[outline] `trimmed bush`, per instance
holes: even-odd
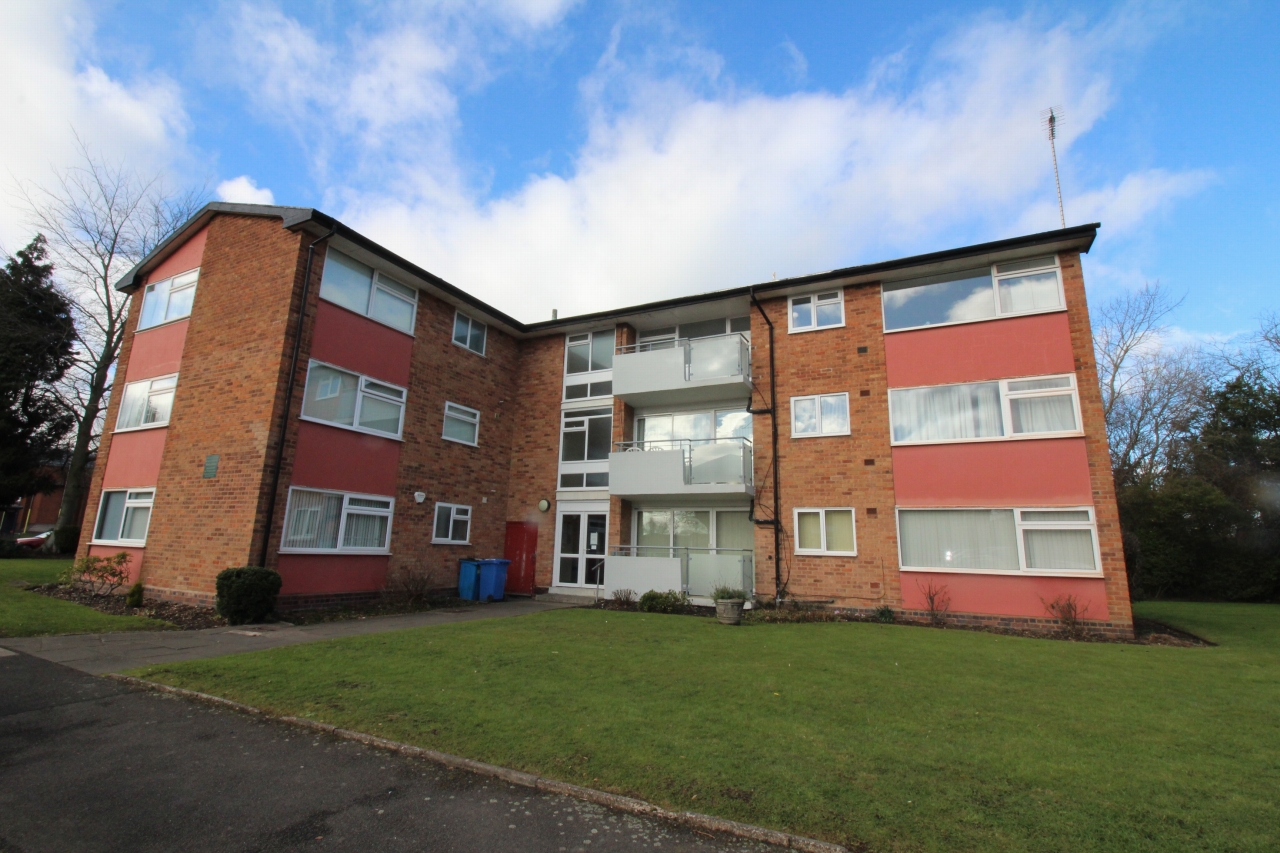
[[[274,570],[253,566],[224,569],[216,578],[216,611],[233,625],[262,621],[274,611],[277,598],[282,585],[281,575]]]
[[[125,604],[130,607],[136,608],[142,606],[143,602],[144,589],[141,581],[138,581],[130,588],[125,597]]]
[[[683,593],[675,591],[660,592],[652,590],[641,595],[638,606],[640,611],[656,613],[685,613],[688,609],[686,598]]]

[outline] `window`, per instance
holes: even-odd
[[[103,492],[93,539],[96,542],[145,545],[154,498],[154,490],[114,490]]]
[[[998,317],[1058,310],[1064,306],[1058,265],[1056,255],[1018,261],[885,285],[882,291],[885,331],[979,321]]]
[[[564,489],[573,488],[607,488],[609,484],[609,476],[607,471],[600,472],[565,473],[560,475],[560,488]]]
[[[654,450],[671,449],[677,441],[706,442],[713,439],[752,438],[752,414],[741,409],[647,415],[636,419],[636,443]]]
[[[812,509],[795,509],[795,553],[799,555],[827,555],[856,556],[856,546],[854,512],[853,508],[838,508]]]
[[[1066,375],[905,389],[890,390],[890,412],[893,444],[997,439],[1018,436],[1036,436],[1077,433],[1080,425],[1074,375]]]
[[[191,313],[199,272],[198,268],[163,281],[147,285],[143,292],[143,300],[137,330],[142,330],[165,323],[188,317]]]
[[[563,419],[561,462],[567,462],[608,459],[612,443],[612,408],[601,408],[563,412]]]
[[[176,387],[177,375],[130,383],[125,386],[124,393],[117,419],[116,431],[168,425]]]
[[[572,374],[611,369],[614,350],[615,331],[611,329],[587,334],[568,335],[566,345],[566,362],[565,373]]]
[[[832,292],[790,297],[789,332],[795,332],[844,326],[843,294],[840,289]]]
[[[437,503],[436,508],[432,542],[436,544],[469,544],[469,536],[471,516],[471,506]]]
[[[409,334],[413,333],[417,301],[417,292],[384,276],[379,272],[331,248],[326,254],[320,294],[326,300]]]
[[[456,312],[453,336],[453,342],[482,356],[486,354],[487,326],[480,322],[460,312]]]
[[[791,398],[792,427],[792,437],[802,437],[844,435],[850,435],[847,392],[838,394],[818,395]]]
[[[612,383],[610,379],[606,381],[566,385],[564,391],[564,400],[570,400],[583,399],[593,397],[612,396]]]
[[[287,516],[287,525],[281,551],[384,552],[389,548],[389,538],[394,502],[393,498],[294,488],[290,488]]]
[[[1100,565],[1093,514],[1090,508],[1017,509],[899,509],[898,514],[901,565],[904,569],[1012,572],[1048,572],[1097,573]]]
[[[446,402],[445,409],[443,435],[444,439],[474,446],[478,445],[478,432],[480,412],[457,404]]]
[[[406,391],[402,388],[314,361],[309,366],[302,410],[302,418],[365,432],[397,438],[401,436]]]

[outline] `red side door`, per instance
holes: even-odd
[[[511,560],[507,575],[506,594],[533,596],[537,547],[537,526],[534,522],[507,522],[504,559]]]

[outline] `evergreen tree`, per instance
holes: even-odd
[[[7,505],[25,494],[52,490],[57,484],[47,466],[56,462],[57,450],[74,425],[75,417],[58,400],[52,385],[61,380],[73,361],[75,330],[69,302],[53,285],[53,265],[46,262],[46,240],[38,235],[28,246],[9,257],[0,272],[0,376],[0,504]]]

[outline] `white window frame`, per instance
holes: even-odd
[[[390,553],[390,542],[394,520],[395,498],[391,496],[348,492],[303,486],[291,486],[289,490],[281,539],[282,544],[289,537],[292,522],[295,492],[308,492],[342,496],[342,500],[335,548],[294,548],[281,546],[277,552],[281,554],[368,554],[377,555]],[[343,544],[349,511],[367,515],[379,515],[388,517],[386,541],[383,547],[375,548],[363,548],[345,547]],[[349,508],[349,502],[351,498],[391,502],[389,508],[385,509],[366,507]]]
[[[482,357],[487,357],[488,330],[489,326],[460,310],[456,310],[453,327],[450,332],[451,340],[453,344]],[[465,318],[468,323],[468,333],[467,338],[469,343],[472,328],[476,325],[482,326],[485,330],[483,348],[479,351],[472,349],[468,343],[464,344],[457,341],[456,336],[457,323],[459,318]]]
[[[909,572],[971,574],[986,574],[1010,576],[1103,578],[1103,572],[1095,511],[1092,506],[1067,506],[973,507],[969,506],[927,507],[901,506],[895,508],[895,520],[898,543],[898,560],[900,572]],[[900,518],[902,512],[956,511],[983,511],[1000,510],[1013,512],[1019,566],[1018,570],[982,569],[951,567],[918,567],[905,565],[902,556],[902,540]],[[1094,571],[1041,569],[1028,568],[1025,547],[1024,530],[1088,530],[1091,534],[1095,567]],[[1081,512],[1088,512],[1088,521],[1024,521],[1022,514],[1026,512]]]
[[[857,512],[854,507],[798,507],[793,509],[794,554],[804,556],[826,556],[857,557]],[[827,511],[849,511],[852,523],[854,547],[852,551],[836,551],[827,549],[827,522],[826,515]],[[822,547],[818,549],[805,549],[800,547],[800,536],[799,517],[800,513],[818,513],[821,520],[821,533]]]
[[[331,250],[339,253],[362,265],[370,268],[373,272],[369,294],[364,310],[356,313],[393,330],[411,337],[415,337],[417,310],[419,302],[419,290],[388,276],[384,276],[377,268],[344,251],[335,248]],[[397,286],[412,292],[410,329],[407,331],[377,318],[372,315],[373,301],[379,288],[393,298],[408,302],[407,298],[384,285],[379,281],[384,277]],[[328,299],[324,300],[329,303],[345,310],[353,310]],[[324,271],[322,266],[321,274],[322,284]]]
[[[312,359],[308,364],[307,378],[304,383],[303,400],[304,407],[313,367],[320,366],[352,376],[357,378],[357,397],[353,424],[349,425],[299,413],[299,419],[323,425],[393,440],[402,441],[407,397],[407,388],[333,364]],[[400,406],[400,414],[396,433],[392,434],[358,425],[365,396]],[[400,400],[367,387],[367,382],[400,390],[403,396]],[[335,395],[329,395],[320,399],[329,399]]]
[[[135,332],[141,332],[184,320],[189,319],[190,311],[182,316],[169,319],[163,319],[156,323],[145,326],[140,325],[146,313],[148,298],[153,294],[160,284],[168,283],[170,287],[166,290],[164,315],[168,313],[168,307],[173,295],[172,283],[180,279],[191,277],[189,282],[185,281],[178,287],[179,291],[196,288],[199,280],[200,267],[187,270],[156,282],[150,282],[142,287],[142,304],[139,311],[139,325]],[[194,308],[194,295],[191,302]]]
[[[432,518],[432,544],[445,545],[470,545],[470,535],[474,519],[472,506],[442,502],[436,502]],[[464,516],[467,522],[467,538],[463,540],[457,540],[450,538],[444,539],[436,537],[436,530],[441,509],[449,510],[449,526],[450,536],[452,536],[454,523]]]
[[[594,335],[607,333],[613,335],[614,340],[615,358],[617,343],[617,331],[616,327],[598,329],[588,332],[582,332],[566,334],[565,339],[563,362],[563,377],[586,377],[597,376],[612,371],[612,366],[598,369],[591,369],[591,352],[594,345]],[[588,370],[570,373],[568,367],[569,345],[584,343],[580,340],[574,340],[585,337],[588,348]],[[581,384],[579,381],[573,384]]]
[[[101,519],[101,515],[108,494],[124,492],[126,496],[124,508],[121,517],[121,531],[123,531],[124,523],[130,509],[145,506],[154,513],[154,498],[156,490],[154,486],[141,487],[104,489],[100,494],[99,506],[93,521],[93,531],[90,544],[117,545],[131,547],[145,547],[146,537],[139,540],[121,539],[98,539],[97,534]],[[146,498],[130,498],[131,494],[147,494]],[[147,528],[148,534],[151,518],[149,515]]]
[[[443,419],[445,423],[451,418],[457,421],[474,425],[476,433],[476,442],[467,442],[460,439],[446,435],[442,424],[442,438],[447,441],[474,447],[478,446],[479,438],[481,412],[477,410],[446,400]],[[458,410],[451,413],[451,409]]]
[[[849,405],[849,392],[837,392],[833,393],[805,395],[790,398],[791,432],[790,437],[794,439],[807,439],[846,436],[851,435],[852,414]],[[846,414],[846,428],[839,432],[822,432],[821,409],[821,402],[822,398],[834,397],[843,396],[845,400]],[[815,433],[797,433],[796,428],[795,412],[796,408],[796,401],[814,400],[817,404],[819,431]]]
[[[1061,265],[1058,255],[1053,253],[1053,263],[999,274],[996,269],[1002,264],[1016,263],[1036,258],[1009,259],[990,265],[990,270],[995,313],[989,317],[961,320],[917,326],[888,329],[884,315],[883,284],[881,290],[882,324],[885,335],[916,330],[994,321],[1014,317],[1063,312],[1067,310]],[[1039,273],[1052,271],[1056,273],[1059,302],[1059,307],[1007,313],[1000,311],[999,290],[1000,281],[1033,273]],[[970,266],[969,271],[978,269]],[[888,282],[892,285],[899,282]]]
[[[175,387],[166,392],[159,392],[171,394],[176,398],[176,381],[179,375],[178,373],[173,373],[128,383],[124,387],[121,398],[121,404],[118,409],[116,426],[113,432],[128,432],[167,427],[171,423],[169,419],[130,427],[123,427],[119,425],[124,409],[124,403],[127,398],[129,388],[144,384],[150,384],[160,380],[175,379]],[[152,392],[148,389],[147,397],[151,398]],[[170,418],[172,414],[172,400],[170,406]]]
[[[1074,373],[1016,377],[998,380],[994,379],[960,383],[948,383],[930,386],[915,386],[890,389],[888,395],[890,422],[889,434],[891,446],[904,446],[1012,441],[1084,436],[1084,432],[1077,379]],[[994,383],[998,383],[999,389],[1002,424],[1002,435],[967,438],[935,439],[920,441],[899,441],[894,438],[895,411],[894,392],[927,388],[954,387]],[[1061,396],[1070,392],[1073,403],[1076,428],[1072,430],[1026,433],[1012,433],[1011,400],[1047,396]],[[1071,381],[1069,387],[1009,392],[1008,382],[1067,378]]]
[[[816,291],[811,293],[799,294],[789,297],[787,304],[788,334],[819,331],[846,327],[846,316],[844,300],[844,289],[841,285],[833,291],[822,291],[821,295],[826,296],[834,292],[837,298],[835,300],[827,299],[822,300],[822,304],[830,304],[834,303],[840,305],[840,320],[839,324],[817,325],[817,313],[820,293]],[[811,299],[811,307],[813,319],[813,324],[808,326],[794,326],[793,321],[793,307],[796,299]]]

